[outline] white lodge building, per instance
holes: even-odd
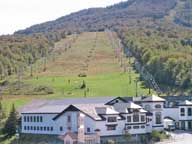
[[[21,115],[21,133],[30,134],[37,134],[58,135],[60,139],[64,140],[64,144],[74,144],[78,143],[95,144],[103,143],[107,139],[125,135],[130,134],[137,137],[139,135],[148,134],[152,132],[152,130],[158,130],[160,131],[167,127],[170,124],[175,124],[176,128],[181,129],[192,129],[192,102],[189,101],[192,100],[192,97],[178,96],[179,97],[170,96],[164,97],[150,96],[148,97],[126,97],[108,98],[110,97],[102,98],[87,98],[75,99],[53,100],[49,100],[33,101],[18,110]]]

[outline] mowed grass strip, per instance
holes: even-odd
[[[134,80],[139,77],[138,76],[137,74],[133,73],[132,76],[132,81],[130,84],[129,79],[129,78],[127,73],[112,73],[108,74],[93,75],[86,77],[82,78],[73,76],[59,77],[47,76],[46,78],[45,76],[28,80],[25,82],[36,84],[45,85],[51,87],[53,87],[55,92],[53,95],[48,95],[43,97],[50,98],[61,98],[84,97],[86,91],[86,97],[90,97],[109,96],[115,96],[113,97],[120,96],[135,96],[135,88],[136,86]],[[148,89],[143,88],[142,83],[143,82],[139,82],[138,86],[139,94],[142,95],[147,95],[148,93]],[[82,89],[80,88],[83,82],[84,81],[86,85],[86,89]]]
[[[86,97],[121,96],[135,96],[135,90],[136,86],[135,81],[140,76],[135,71],[131,70],[131,84],[129,81],[129,72],[124,73],[117,58],[115,58],[115,54],[110,42],[108,38],[106,33],[102,32],[88,32],[80,34],[74,43],[73,42],[70,49],[65,50],[66,40],[62,40],[55,45],[57,51],[59,49],[61,53],[55,57],[55,61],[47,61],[47,69],[45,72],[41,71],[37,71],[39,72],[34,74],[33,78],[26,77],[23,81],[30,84],[48,86],[54,89],[54,94],[48,95],[36,95],[8,96],[4,96],[4,103],[9,111],[10,104],[15,103],[17,107],[21,106],[33,99],[52,99],[65,98]],[[138,84],[138,95],[148,95],[148,89],[144,88],[141,80]],[[81,73],[85,73],[88,77],[77,77]],[[85,89],[80,88],[83,82],[84,81],[86,85]],[[126,62],[128,63],[128,59]]]

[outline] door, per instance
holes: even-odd
[[[181,130],[185,130],[185,121],[181,121]]]
[[[192,121],[188,121],[188,129],[192,129]]]

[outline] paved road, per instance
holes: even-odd
[[[169,133],[171,134],[171,138],[168,140],[164,140],[166,141],[155,143],[158,144],[192,144],[192,131],[177,131]]]

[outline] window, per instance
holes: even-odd
[[[106,121],[111,122],[116,122],[117,121],[116,117],[108,117],[108,120]]]
[[[47,127],[47,131],[51,130],[49,129],[51,128]]]
[[[143,125],[140,127],[143,129],[146,127]]]
[[[39,116],[37,116],[37,122],[39,122]]]
[[[162,105],[158,104],[154,106],[156,107],[154,108],[160,109],[162,107],[160,106]]]
[[[24,130],[28,129],[26,128],[28,127],[24,126]]]
[[[36,122],[36,117],[34,115],[34,122]]]
[[[139,129],[139,126],[133,126],[133,129]]]
[[[139,114],[138,113],[134,113],[133,116],[133,122],[139,122]]]
[[[46,131],[46,127],[44,127],[44,131]]]
[[[39,131],[39,126],[37,126],[37,130]]]
[[[40,122],[43,122],[43,118],[44,117],[40,116]]]
[[[43,131],[43,127],[40,127],[40,130]]]
[[[71,129],[71,127],[68,127],[69,132]]]
[[[31,125],[31,130],[33,130],[33,127]]]
[[[90,132],[90,128],[87,128],[87,132],[89,133]]]
[[[30,128],[31,127],[27,126],[27,130],[30,130]]]
[[[127,122],[131,122],[131,116],[127,116]]]
[[[145,109],[148,111],[152,110],[151,109],[151,106],[149,105],[145,105]]]
[[[63,127],[60,127],[60,131],[63,131]]]
[[[188,108],[188,116],[192,116],[192,109],[190,108]]]
[[[182,108],[180,110],[180,116],[185,116],[185,110],[186,109]]]
[[[26,116],[24,116],[24,122],[26,122]]]
[[[116,125],[108,125],[107,128],[108,131],[116,130]]]
[[[36,127],[34,125],[34,130],[36,130]]]
[[[156,118],[156,124],[161,124],[162,123],[161,118],[161,112],[156,112],[155,116]]]
[[[30,120],[30,122],[33,122],[33,117],[31,115]]]
[[[141,115],[141,121],[144,122],[145,122],[145,116],[143,115]]]
[[[27,118],[27,122],[31,121],[28,119],[30,119],[28,115]]]
[[[132,127],[131,126],[127,126],[127,129],[131,129]]]
[[[53,131],[53,127],[51,127],[51,131]]]
[[[71,116],[68,115],[67,118],[67,122],[71,122]]]

